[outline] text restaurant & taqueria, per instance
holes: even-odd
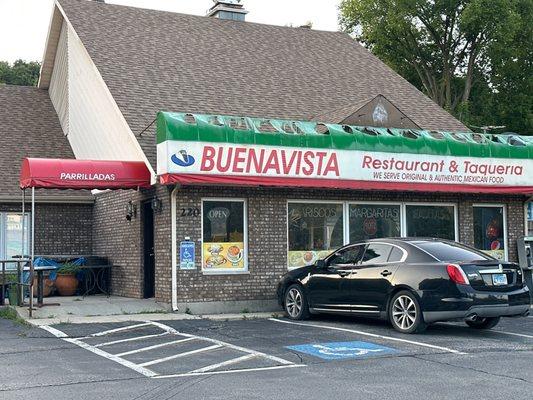
[[[173,186],[172,197],[173,268],[177,274],[178,290],[185,291],[206,285],[206,294],[216,287],[206,281],[208,275],[245,275],[243,286],[250,279],[255,284],[246,286],[244,293],[270,291],[275,281],[284,270],[310,264],[344,244],[368,238],[408,236],[415,237],[436,237],[460,241],[474,246],[500,259],[516,259],[516,238],[525,235],[525,204],[533,192],[533,138],[514,136],[363,127],[298,121],[160,112],[157,121],[157,161],[160,183]],[[219,279],[217,291],[224,292],[223,283],[231,286],[240,281],[235,277]],[[226,300],[239,300],[238,294]]]

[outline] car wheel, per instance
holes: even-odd
[[[394,295],[390,303],[389,312],[389,319],[393,327],[398,331],[402,333],[420,333],[426,329],[427,325],[424,321],[419,303],[416,297],[410,291],[401,291]]]
[[[465,321],[468,326],[472,328],[479,329],[490,329],[494,327],[499,323],[500,319],[500,317],[487,317],[483,318],[478,318],[474,320],[470,321],[471,320]]]
[[[301,285],[295,284],[287,288],[285,295],[285,302],[284,300],[285,309],[290,319],[298,320],[307,319],[309,316],[309,310],[306,296],[303,289]]]

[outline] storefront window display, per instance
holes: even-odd
[[[16,255],[20,255],[22,251],[22,230],[23,222],[21,213],[0,213],[0,259],[9,259]],[[29,215],[25,213],[25,225],[24,229],[25,233],[25,246],[24,253],[29,254]]]
[[[204,273],[230,273],[247,272],[247,267],[246,204],[244,200],[213,200],[204,200],[202,203],[202,224],[203,228],[202,243],[202,269]]]
[[[433,237],[452,240],[456,239],[455,207],[452,205],[405,205],[406,215],[406,236],[411,237]]]
[[[373,238],[394,237],[401,237],[401,205],[358,204],[349,204],[349,220],[350,242],[354,242]]]
[[[506,254],[505,215],[504,206],[474,206],[473,212],[474,214],[474,241],[475,247],[500,260],[506,260]]]
[[[342,203],[305,203],[289,202],[288,207],[288,239],[289,243],[288,252],[288,258],[289,268],[295,268],[311,264],[317,260],[323,258],[337,248],[342,246],[344,242],[344,216]]]

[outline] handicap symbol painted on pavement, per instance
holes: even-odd
[[[356,341],[350,342],[336,342],[326,343],[306,344],[291,346],[286,346],[286,348],[328,360],[334,360],[354,358],[366,358],[389,354],[397,353],[398,350],[368,342]]]

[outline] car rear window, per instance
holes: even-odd
[[[487,260],[491,260],[491,258],[484,254],[478,251],[464,247],[460,245],[442,242],[416,242],[415,245],[433,256],[440,261],[464,261]]]
[[[378,264],[387,262],[390,253],[392,248],[392,246],[385,244],[378,244],[372,243],[374,244],[369,244],[364,254],[362,261],[362,265],[369,264]]]
[[[388,262],[400,262],[402,259],[404,254],[399,248],[395,247],[394,246],[388,258]]]

